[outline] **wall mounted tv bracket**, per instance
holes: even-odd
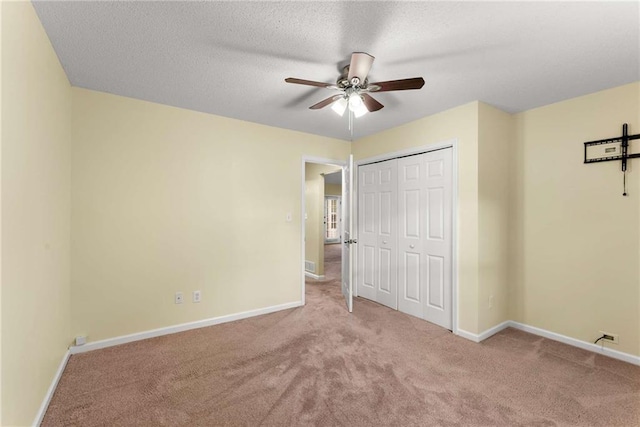
[[[612,161],[621,161],[621,169],[623,173],[623,196],[627,196],[626,187],[626,181],[627,163],[628,159],[640,157],[640,148],[635,152],[629,154],[629,141],[640,139],[640,134],[632,135],[628,135],[628,124],[624,123],[622,127],[622,136],[594,141],[584,142],[584,163],[594,163]]]

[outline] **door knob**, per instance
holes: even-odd
[[[412,243],[412,245],[410,245],[410,248],[413,249],[415,247]]]

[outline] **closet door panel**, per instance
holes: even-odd
[[[363,247],[363,266],[362,285],[367,288],[370,288],[370,292],[375,292],[375,270],[375,247],[368,245]]]
[[[401,205],[403,208],[403,225],[401,234],[404,238],[411,239],[420,239],[421,235],[420,228],[421,224],[420,217],[421,191],[420,189],[409,189],[401,193],[401,199],[402,197]]]
[[[452,149],[431,152],[425,154],[427,175],[426,177],[427,225],[424,250],[425,256],[423,260],[427,269],[425,285],[425,319],[448,329],[452,328],[452,188]]]
[[[427,233],[427,237],[432,241],[443,241],[445,237],[445,226],[444,222],[445,210],[444,202],[445,194],[445,187],[437,187],[427,189],[427,203],[429,207],[428,214],[428,220],[427,224],[428,228]]]
[[[444,297],[444,258],[442,257],[427,255],[428,272],[427,279],[427,304],[432,308],[444,310],[445,306]]]
[[[390,191],[386,191],[378,193],[379,203],[378,202],[379,209],[379,237],[389,238],[393,235],[394,227],[393,221],[395,221],[392,210],[395,203],[394,199],[396,195]]]
[[[378,290],[383,294],[390,295],[392,291],[392,286],[391,273],[396,274],[391,263],[392,254],[390,249],[384,248],[379,248],[378,255],[379,262],[380,266],[378,270],[379,274],[378,282],[379,284]]]
[[[375,193],[371,192],[363,194],[363,202],[361,205],[363,209],[362,215],[363,221],[364,232],[369,233],[375,233]]]
[[[403,286],[402,294],[405,301],[410,302],[421,303],[421,286],[420,284],[421,280],[420,267],[420,254],[416,253],[407,252],[404,252],[403,268],[404,278],[402,282]]]
[[[379,192],[379,206],[380,228],[378,241],[379,245],[378,254],[379,267],[378,292],[382,294],[378,297],[382,299],[390,300],[393,289],[393,281],[390,274],[395,274],[395,267],[392,262],[393,258],[393,245],[391,241],[394,227],[392,223],[395,219],[392,212],[392,205],[396,202],[393,200],[395,195],[391,191]],[[394,303],[386,300],[387,305]]]
[[[422,262],[426,212],[425,211],[425,193],[424,189],[425,173],[425,160],[423,155],[418,155],[398,159],[398,278],[398,310],[422,318],[424,310],[424,298],[423,285],[425,269]]]
[[[358,167],[358,237],[357,260],[357,275],[356,283],[358,296],[373,300],[376,300],[377,278],[377,237],[378,221],[376,213],[377,211],[377,168],[374,164]]]
[[[378,229],[377,244],[378,249],[377,254],[378,277],[377,284],[376,301],[397,310],[397,158],[387,161],[378,163],[377,185],[377,215],[379,227]]]

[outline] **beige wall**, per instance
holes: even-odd
[[[640,356],[640,274],[638,268],[640,252],[640,159],[631,159],[627,180],[629,197],[622,197],[622,175],[619,162],[583,165],[583,142],[621,135],[621,123],[628,123],[632,134],[640,133],[639,82],[523,112],[515,116],[517,133],[512,174],[513,211],[512,215],[511,280],[513,284],[513,294],[510,303],[514,320],[593,343],[601,330],[620,335],[620,345],[609,345],[611,348]]]
[[[459,325],[461,329],[474,333],[478,333],[478,289],[479,283],[478,196],[478,102],[474,102],[424,118],[356,141],[351,145],[355,161],[362,159],[413,147],[435,144],[456,138],[458,142],[458,163],[460,171],[458,181],[458,221],[459,233],[458,237]]]
[[[478,136],[478,217],[479,243],[478,300],[479,323],[478,330],[482,332],[509,319],[508,245],[509,203],[509,158],[514,141],[513,120],[511,115],[484,103],[479,103]]]
[[[2,425],[31,425],[71,340],[70,323],[70,132],[71,92],[69,83],[31,4],[27,2],[2,2],[2,156],[1,160],[2,226],[1,248],[2,280]]]
[[[301,232],[301,160],[303,155],[338,159],[347,158],[350,148],[346,142],[141,101],[73,87],[72,212],[72,327],[75,334],[87,334],[90,341],[300,300]],[[202,290],[202,302],[196,305],[190,301],[193,290]],[[185,303],[174,305],[175,291],[184,291]],[[287,211],[293,214],[293,222],[285,222]]]
[[[316,270],[314,274],[320,276],[324,275],[324,207],[325,185],[323,174],[331,173],[341,169],[340,167],[313,163],[306,163],[305,168],[305,206],[307,217],[305,224],[305,260],[316,263]]]
[[[340,196],[342,195],[342,185],[340,184],[326,184],[325,182],[325,195],[329,195]]]

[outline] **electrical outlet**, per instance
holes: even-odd
[[[494,301],[494,296],[492,295],[490,295],[488,299],[488,308],[491,309],[492,309]]]
[[[76,346],[80,346],[86,344],[86,336],[84,336],[80,335],[82,336],[77,336],[75,339],[75,344]]]
[[[175,304],[182,304],[183,302],[183,293],[181,292],[176,292],[175,295]]]
[[[599,331],[601,337],[602,335],[603,337],[601,341],[602,342],[606,342],[614,344],[619,344],[619,338],[618,334],[608,333],[610,332]]]
[[[193,291],[193,303],[199,303],[201,300],[201,291],[199,290],[195,291]]]

